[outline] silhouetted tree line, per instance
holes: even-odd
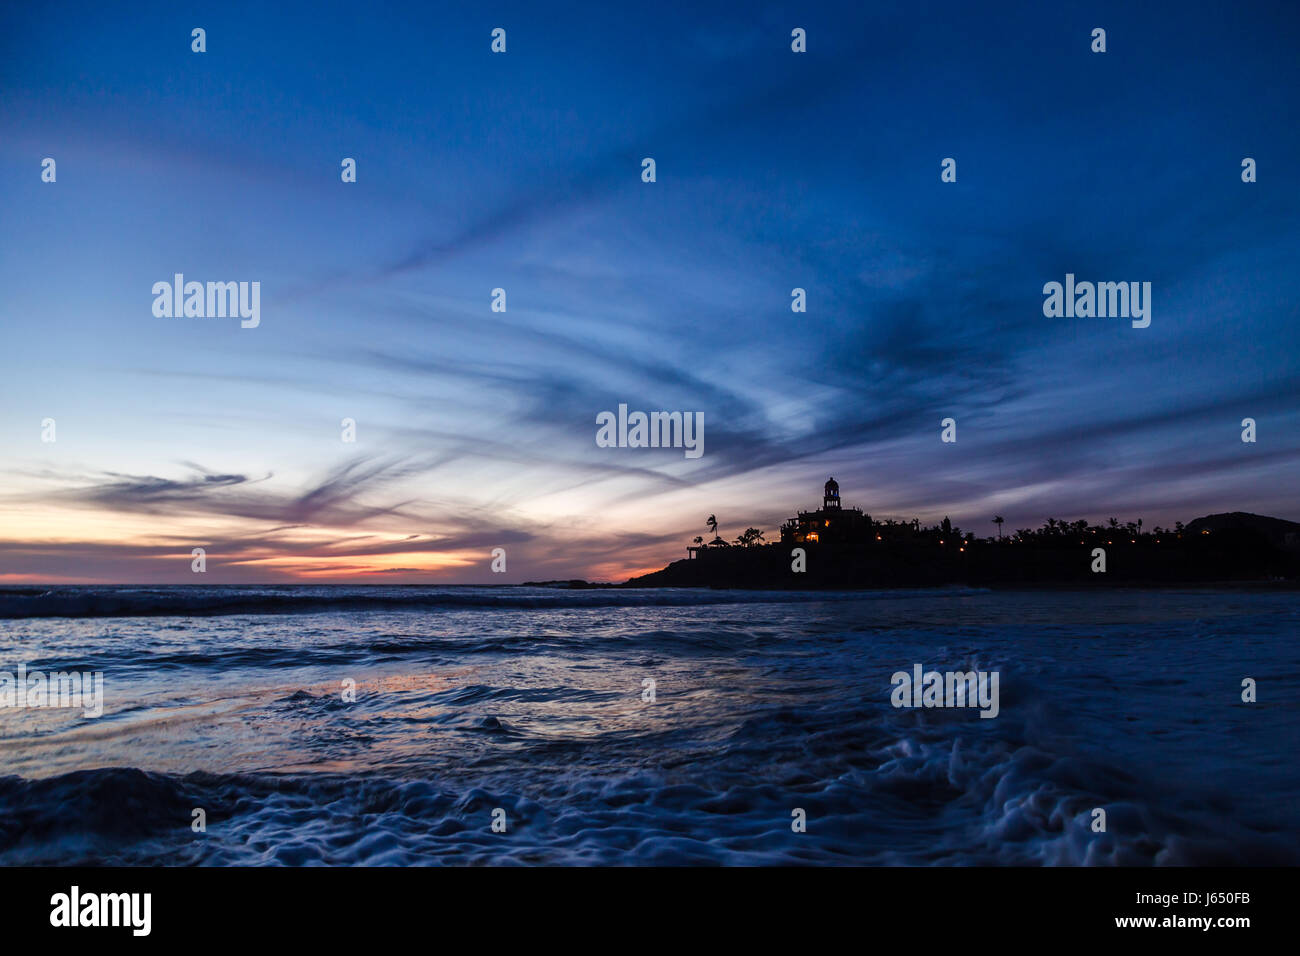
[[[1179,539],[1186,533],[1184,522],[1178,521],[1171,529],[1160,526],[1145,528],[1143,518],[1121,524],[1116,517],[1109,518],[1106,524],[1089,524],[1086,520],[1068,521],[1049,517],[1040,528],[1023,528],[1004,535],[1001,527],[1005,519],[998,516],[991,520],[999,526],[996,535],[981,537],[955,526],[947,515],[936,525],[922,526],[919,519],[904,520],[888,519],[876,521],[866,514],[864,527],[879,540],[932,539],[947,546],[1014,544],[1053,546],[1107,544],[1156,544]],[[761,530],[751,527],[731,543],[737,546],[750,547],[767,544]],[[702,544],[704,539],[696,537],[695,544]]]

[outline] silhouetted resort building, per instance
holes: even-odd
[[[781,526],[781,544],[794,544],[843,543],[867,540],[871,534],[873,526],[870,518],[857,508],[844,508],[841,501],[839,485],[832,476],[825,484],[822,508],[815,511],[801,511]]]
[[[858,508],[845,508],[841,502],[839,485],[832,476],[825,484],[822,507],[814,511],[800,511],[781,526],[780,539],[782,545],[820,544],[857,544],[879,540],[887,531],[890,538],[915,532],[917,524],[896,524],[892,521],[879,525]],[[709,541],[697,536],[693,545],[687,548],[688,558],[693,559],[739,547],[743,551],[749,546],[765,543],[756,529],[751,529],[735,542],[728,542],[716,533],[717,521],[711,514],[707,525],[715,536]]]

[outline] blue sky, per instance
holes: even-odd
[[[848,501],[879,517],[942,519],[989,534],[994,512],[1021,528],[1049,517],[1165,521],[1236,509],[1299,519],[1300,377],[1297,373],[1297,12],[1293,4],[1010,3],[985,13],[957,3],[617,6],[588,4],[142,5],[129,14],[84,3],[5,7],[0,32],[0,581],[191,581],[190,548],[208,550],[207,582],[275,580],[504,581],[573,576],[615,579],[674,560],[713,512],[729,537],[754,524],[769,534],[834,473]],[[690,461],[677,449],[597,448],[595,416],[622,403],[633,409],[703,411],[706,454]],[[1121,318],[1044,318],[1042,286],[1071,272],[1081,279],[1152,282],[1152,326],[1138,330]],[[153,316],[151,286],[180,272],[188,279],[261,282],[261,323]],[[508,574],[488,572],[491,548],[507,548]],[[958,420],[958,442],[940,442],[940,419]],[[808,312],[790,312],[791,288],[807,289]],[[339,181],[342,158],[357,159],[357,183]],[[207,30],[207,53],[190,52],[191,28]],[[807,30],[808,53],[790,52],[792,28]],[[1092,28],[1107,29],[1107,53],[1090,52]],[[942,158],[957,159],[957,183],[940,182]],[[507,53],[489,51],[492,28],[507,30]],[[1258,442],[1239,440],[1245,416],[1258,420]],[[357,420],[357,442],[339,441],[344,417]],[[1245,156],[1257,160],[1258,182],[1240,181]],[[57,160],[57,183],[39,178],[45,156]],[[640,181],[645,156],[657,160],[657,182]],[[495,287],[507,289],[507,312],[489,309]],[[43,419],[56,420],[57,441],[41,442]]]

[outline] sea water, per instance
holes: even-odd
[[[1300,597],[1291,592],[906,590],[847,593],[431,587],[77,588],[0,588],[0,671],[103,673],[103,716],[67,708],[0,708],[0,863],[9,864],[934,864],[938,865],[1300,863],[1300,693]],[[891,675],[915,668],[999,674],[1000,707],[994,720],[971,708],[898,708],[891,703]],[[1244,679],[1256,681],[1256,702],[1242,701]]]

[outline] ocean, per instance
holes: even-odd
[[[440,587],[0,587],[0,672],[102,672],[102,717],[69,708],[0,706],[0,864],[292,865],[558,864],[641,865],[1211,865],[1300,863],[1299,597],[1295,593],[1206,590],[993,591],[958,589],[837,593]],[[924,670],[997,672],[1000,700],[994,719],[971,708],[893,707],[891,675]],[[1242,702],[1243,679],[1256,681],[1256,702]]]

